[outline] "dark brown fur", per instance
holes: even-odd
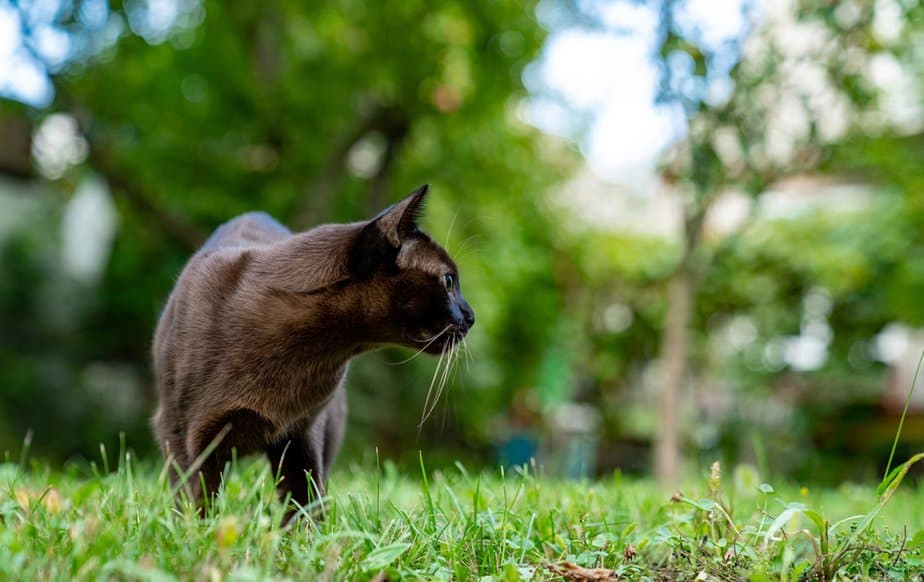
[[[161,316],[154,340],[153,352],[159,404],[154,420],[155,434],[169,463],[173,463],[170,480],[177,484],[183,473],[190,474],[187,491],[198,505],[217,491],[223,469],[234,449],[239,456],[264,452],[281,477],[280,494],[304,506],[313,495],[324,495],[326,478],[344,435],[347,397],[342,383],[351,357],[386,344],[398,344],[439,354],[449,337],[462,338],[474,321],[474,315],[460,292],[456,267],[447,253],[417,228],[415,220],[427,190],[425,186],[370,221],[325,225],[295,235],[263,213],[247,213],[221,226],[185,266]],[[429,338],[448,328],[441,338],[427,345]],[[206,485],[203,493],[197,471]],[[214,452],[204,454],[214,441]]]

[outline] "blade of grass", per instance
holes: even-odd
[[[26,470],[26,465],[31,447],[33,439],[33,433],[32,429],[28,429],[25,435],[23,440],[23,444],[20,455],[19,465],[22,470]]]
[[[924,351],[923,349],[917,364],[900,419],[887,464],[882,480],[877,488],[877,493],[881,496],[891,479],[890,471],[894,456],[903,426],[917,382],[918,377],[921,367],[924,362]]]
[[[423,458],[422,451],[419,451],[419,460],[422,478],[422,487],[427,503],[429,515],[430,527],[431,532],[436,530],[436,517],[435,512],[436,512],[430,490],[426,471]]]

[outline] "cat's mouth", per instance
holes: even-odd
[[[452,348],[456,345],[460,344],[467,333],[468,329],[462,329],[453,324],[441,330],[434,332],[422,332],[414,336],[409,336],[412,342],[412,346],[421,351],[431,354],[439,355],[448,348]]]

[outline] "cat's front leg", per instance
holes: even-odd
[[[302,508],[318,516],[322,514],[320,503],[325,494],[325,479],[323,457],[323,442],[315,442],[310,429],[299,427],[266,448],[266,453],[277,481],[277,489],[280,499],[285,503],[287,496],[292,505],[285,514],[283,524],[288,524]],[[316,508],[311,507],[311,502],[318,502]]]
[[[186,490],[200,514],[207,503],[217,495],[222,479],[225,467],[237,453],[238,458],[260,451],[265,447],[266,435],[272,432],[272,424],[258,413],[247,409],[238,409],[213,417],[209,420],[196,423],[197,428],[191,436],[191,443],[187,457],[190,461],[189,466],[180,466],[188,480],[185,484]]]

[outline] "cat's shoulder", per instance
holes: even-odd
[[[240,215],[226,222],[218,227],[201,248],[199,252],[206,252],[231,247],[243,247],[270,244],[286,239],[292,235],[291,231],[267,213],[260,211],[255,211]]]
[[[284,226],[264,212],[250,212],[236,217],[219,226],[208,239],[189,260],[179,278],[175,293],[223,297],[236,291],[248,272],[252,270],[256,251],[291,237],[292,233]]]

